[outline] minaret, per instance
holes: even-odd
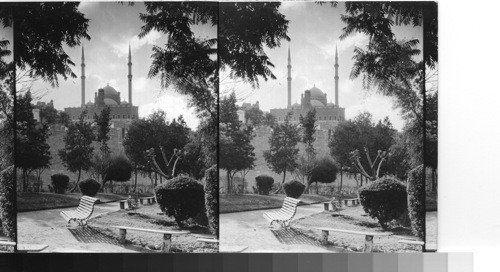
[[[291,63],[290,46],[288,49],[288,66],[287,64],[288,71],[288,75],[287,79],[288,83],[288,108],[291,108],[291,79],[292,81],[291,74]]]
[[[132,70],[131,53],[131,48],[129,43],[129,49],[128,66],[128,100],[130,106],[132,106]]]
[[[82,71],[81,74],[81,93],[82,99],[81,106],[84,107],[85,105],[85,68],[84,50],[84,48],[82,45],[82,62],[81,67]]]
[[[339,80],[338,73],[338,56],[337,47],[336,45],[335,60],[335,66],[334,64],[335,70],[335,106],[337,107],[341,107],[339,106],[338,95],[338,78]]]

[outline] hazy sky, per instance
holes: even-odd
[[[92,40],[82,42],[85,48],[86,80],[85,102],[93,101],[95,92],[108,84],[120,92],[122,100],[128,100],[128,68],[127,64],[129,42],[132,49],[132,88],[133,104],[139,107],[139,117],[145,117],[157,109],[163,109],[167,114],[168,118],[174,118],[182,114],[190,127],[197,128],[198,120],[191,109],[187,108],[187,98],[170,89],[160,90],[160,80],[156,78],[149,79],[147,76],[151,63],[152,46],[156,45],[164,47],[166,36],[157,32],[152,32],[142,39],[137,38],[143,23],[139,18],[139,12],[146,12],[143,3],[135,3],[134,7],[126,4],[110,3],[83,2],[78,9],[90,19],[88,32]],[[75,79],[61,80],[58,88],[53,88],[48,84],[38,80],[32,87],[33,93],[39,94],[39,101],[49,101],[53,98],[55,107],[60,110],[66,107],[81,106],[81,47],[64,48],[75,64],[73,71],[79,77]],[[196,33],[203,37],[216,37],[216,27],[194,27]]]
[[[287,104],[287,56],[288,46],[290,46],[292,63],[292,104],[296,102],[300,104],[300,94],[316,85],[320,89],[327,93],[328,102],[334,102],[334,67],[335,45],[338,44],[339,64],[339,104],[346,109],[346,118],[350,118],[363,111],[368,111],[374,115],[374,119],[378,120],[388,116],[396,129],[401,129],[404,124],[403,120],[398,116],[398,110],[393,109],[391,99],[377,94],[373,91],[367,91],[362,88],[362,77],[351,81],[349,77],[353,63],[352,59],[354,46],[362,47],[366,45],[368,41],[367,36],[360,34],[354,34],[341,41],[339,37],[345,24],[340,21],[340,14],[344,12],[344,6],[341,2],[338,7],[332,8],[329,4],[321,6],[311,2],[284,2],[280,9],[289,21],[289,29],[288,34],[291,39],[290,43],[286,42],[279,47],[271,50],[267,48],[266,52],[275,66],[273,73],[277,76],[277,80],[260,81],[260,88],[252,89],[250,85],[232,81],[222,76],[221,90],[225,93],[234,88],[241,102],[252,102],[259,101],[261,109],[268,111],[272,108],[285,108]],[[394,31],[399,39],[411,39],[416,38],[422,41],[422,27],[399,27]]]

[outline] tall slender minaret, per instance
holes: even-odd
[[[292,81],[291,74],[291,63],[290,46],[288,49],[288,66],[287,64],[288,71],[288,75],[287,79],[288,83],[288,108],[291,108],[291,79]]]
[[[129,43],[129,49],[128,66],[128,101],[130,106],[132,106],[132,69],[131,52],[131,48]]]
[[[339,68],[338,61],[338,56],[337,47],[336,45],[335,60],[335,66],[334,64],[335,70],[335,106],[337,107],[341,107],[339,106],[338,95],[338,78],[339,80],[338,73],[338,66]]]
[[[85,105],[85,68],[84,48],[82,45],[82,59],[81,70],[82,68],[81,77],[81,93],[82,99],[81,106],[84,107]]]

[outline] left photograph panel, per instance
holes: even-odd
[[[20,4],[13,12],[13,60],[15,68],[15,159],[17,183],[17,250],[27,252],[128,252],[147,253],[174,252],[218,252],[217,106],[217,35],[218,3],[112,3],[88,2]],[[9,56],[3,57],[10,43],[2,43],[2,70]],[[11,100],[6,84],[2,88],[2,102]],[[9,120],[2,111],[2,127]],[[10,164],[2,160],[2,170]],[[8,152],[10,146],[2,147],[2,152]]]
[[[0,252],[14,252],[16,245],[16,220],[15,199],[16,195],[15,186],[15,177],[13,153],[14,153],[14,131],[13,102],[15,93],[14,86],[13,44],[12,11],[10,6],[2,3],[0,6]]]

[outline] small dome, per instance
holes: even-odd
[[[107,96],[111,95],[115,96],[113,95],[118,95],[118,93],[113,87],[109,86],[109,83],[107,86],[103,88],[104,92],[104,95]]]
[[[298,103],[294,103],[292,106],[292,108],[300,108],[301,107]]]
[[[311,100],[311,105],[314,107],[324,107],[325,105],[321,102],[317,100]]]
[[[122,105],[129,105],[129,103],[125,101],[123,101],[119,104]]]
[[[115,106],[119,104],[114,100],[109,98],[108,98],[104,98],[104,102],[105,104],[111,106]]]
[[[90,101],[88,102],[84,105],[88,106],[92,106],[95,104]]]

